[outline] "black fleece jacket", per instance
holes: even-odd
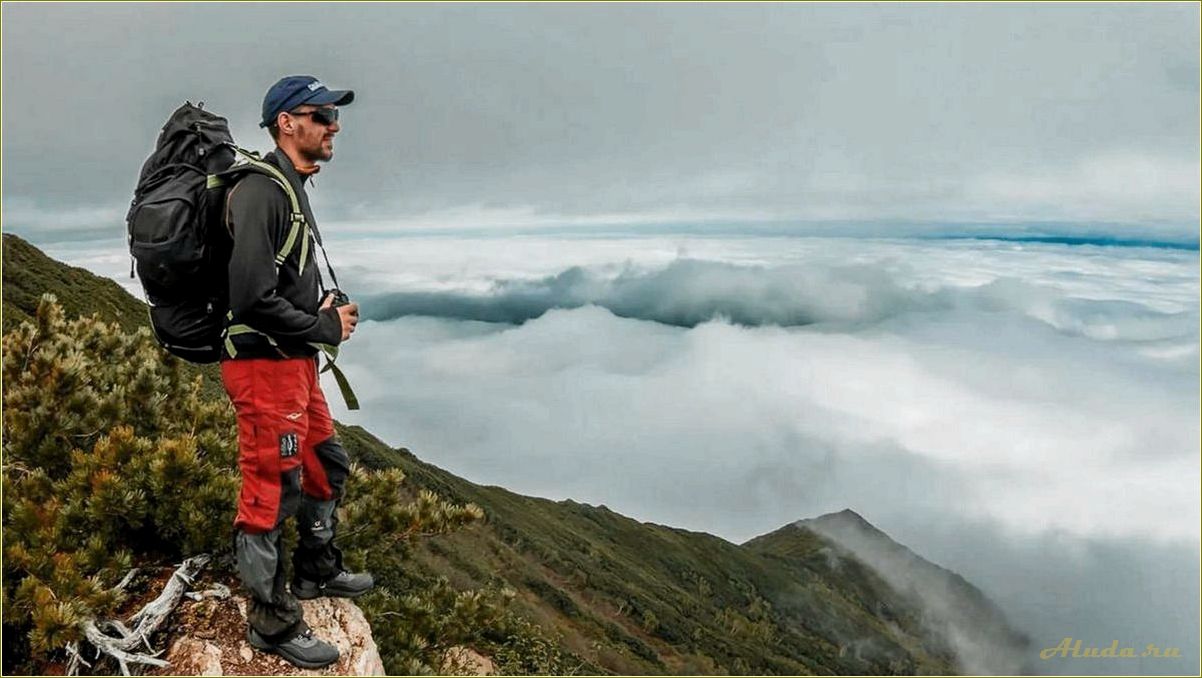
[[[229,265],[229,300],[234,324],[244,324],[270,336],[278,343],[278,350],[260,334],[231,335],[237,359],[303,357],[314,356],[318,351],[307,342],[337,345],[341,340],[341,321],[335,308],[319,309],[324,293],[319,275],[317,247],[311,241],[304,270],[300,270],[301,241],[299,237],[277,274],[275,257],[285,243],[290,227],[291,204],[284,190],[269,177],[260,173],[249,173],[238,181],[227,195],[226,222],[233,236],[233,247]],[[304,188],[304,182],[285,153],[278,148],[263,157],[263,161],[278,167],[295,191],[314,238],[321,241]]]

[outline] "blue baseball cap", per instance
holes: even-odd
[[[307,75],[286,76],[277,82],[267,91],[263,102],[261,127],[267,127],[274,123],[279,113],[290,111],[303,104],[322,105],[333,104],[339,106],[350,104],[354,98],[354,92],[350,90],[330,90],[315,77]]]

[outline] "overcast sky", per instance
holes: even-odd
[[[606,504],[622,513],[741,541],[797,519],[851,506],[910,547],[978,583],[1039,643],[1076,638],[1181,644],[1187,673],[1198,668],[1198,251],[997,242],[757,238],[745,224],[717,239],[700,222],[796,221],[831,234],[830,221],[851,220],[863,236],[980,222],[1169,237],[1197,242],[1199,210],[1199,4],[569,4],[5,4],[3,9],[3,226],[45,244],[52,255],[131,285],[122,219],[141,165],[167,115],[187,98],[228,116],[237,141],[263,151],[271,142],[257,126],[264,91],[282,75],[307,73],[358,95],[345,112],[334,159],[309,190],[345,289],[364,304],[365,321],[341,360],[365,407],[351,414],[332,396],[333,413],[464,477],[530,494]],[[1110,664],[1054,670],[1176,672],[1179,666]],[[616,224],[623,236],[568,235],[565,226]],[[430,235],[429,230],[459,226],[477,232]],[[519,237],[505,225],[544,230]]]
[[[358,100],[347,109],[333,164],[322,173],[313,192],[321,220],[468,225],[527,222],[864,219],[1107,222],[1195,235],[1199,213],[1198,4],[1064,5],[833,4],[418,5],[414,4],[31,4],[3,3],[3,178],[5,227],[37,237],[47,228],[102,228],[119,234],[133,184],[163,120],[186,98],[229,117],[237,141],[262,150],[271,144],[257,124],[263,93],[281,75],[309,72],[331,86],[355,88]]]

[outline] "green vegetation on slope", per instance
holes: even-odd
[[[18,236],[4,233],[3,240],[3,332],[7,333],[24,322],[32,321],[42,294],[48,292],[53,293],[68,318],[96,314],[105,322],[116,322],[126,333],[148,326],[148,315],[145,303],[133,297],[114,281],[97,276],[82,268],[72,267],[52,259]]]
[[[939,635],[951,637],[961,665],[968,673],[1025,674],[1034,671],[1029,638],[1011,628],[1002,612],[982,592],[959,575],[926,560],[892,539],[853,511],[845,510],[840,512],[800,521],[749,541],[744,546],[759,553],[779,558],[784,566],[801,569],[811,566],[814,553],[804,545],[818,535],[837,543],[842,553],[853,554],[856,559],[880,573],[891,588],[908,594],[924,609],[925,623]],[[874,592],[863,592],[864,599],[876,598]]]
[[[602,507],[525,497],[500,488],[476,485],[423,462],[404,449],[392,450],[359,427],[342,428],[343,441],[365,463],[401,467],[414,486],[430,488],[453,500],[483,507],[488,524],[469,533],[449,535],[422,545],[412,559],[425,571],[466,587],[501,582],[519,593],[514,605],[561,640],[565,648],[604,669],[621,673],[762,673],[785,674],[875,673],[954,673],[949,647],[923,629],[915,602],[896,594],[871,570],[815,533],[795,547],[811,556],[803,569],[709,535],[635,521]]]

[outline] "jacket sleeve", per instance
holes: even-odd
[[[341,322],[336,309],[328,308],[314,314],[297,306],[277,294],[278,277],[274,258],[285,241],[289,225],[290,210],[287,198],[281,189],[266,177],[252,175],[237,183],[228,197],[227,214],[228,224],[233,234],[233,247],[229,265],[229,295],[230,309],[237,320],[273,337],[337,345],[341,340]]]

